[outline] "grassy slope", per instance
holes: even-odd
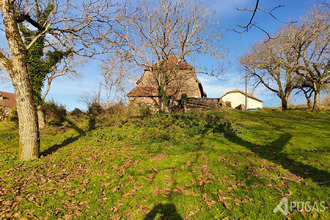
[[[272,211],[283,197],[287,197],[291,201],[329,202],[330,186],[329,125],[330,113],[315,114],[310,112],[296,111],[279,112],[275,111],[247,112],[228,111],[222,113],[203,115],[191,114],[187,116],[178,115],[141,119],[114,119],[106,117],[97,118],[95,130],[87,131],[88,125],[87,119],[74,120],[61,128],[50,128],[41,135],[42,157],[38,160],[24,163],[16,161],[18,137],[14,124],[6,122],[0,124],[0,218],[24,216],[28,218],[70,219],[91,216],[101,219],[108,218],[151,219],[162,216],[171,219],[207,219],[240,218],[255,219],[259,218],[276,219],[284,217],[281,213],[274,214]],[[330,219],[329,208],[324,212],[292,212],[289,217],[296,219]],[[224,120],[231,123],[224,124]]]

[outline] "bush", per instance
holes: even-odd
[[[107,112],[107,113],[115,115],[121,115],[126,112],[126,109],[123,103],[119,102],[121,103],[116,103],[111,106],[106,110]]]
[[[43,108],[45,112],[46,122],[52,125],[62,125],[62,124],[65,120],[66,114],[67,116],[67,110],[66,112],[65,106],[57,103],[53,100],[52,100],[48,102],[44,102],[42,105],[42,109]]]
[[[85,113],[78,108],[75,108],[74,110],[69,113],[69,115],[75,117],[79,117],[85,114]]]
[[[140,115],[143,117],[147,117],[152,115],[151,106],[143,103],[138,103]]]
[[[8,115],[8,120],[11,121],[13,121],[18,122],[18,118],[17,107],[15,106],[12,110],[9,116]]]
[[[88,115],[92,115],[96,116],[99,115],[104,112],[104,109],[99,105],[101,104],[96,103],[92,103],[92,104],[88,106],[88,110],[87,113]]]
[[[232,107],[231,104],[231,102],[230,101],[226,101],[225,103],[227,107]]]
[[[187,103],[188,97],[186,93],[182,93],[181,96],[180,102],[181,106],[185,106]]]

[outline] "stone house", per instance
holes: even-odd
[[[0,120],[2,120],[9,116],[11,112],[13,107],[16,106],[16,98],[15,94],[11,93],[4,92],[0,91]]]
[[[168,74],[166,76],[169,83],[166,91],[166,95],[172,98],[173,101],[177,103],[180,98],[182,93],[186,93],[188,97],[199,98],[206,97],[206,93],[204,91],[201,83],[198,79],[196,75],[194,67],[188,64],[184,61],[179,61],[175,55],[170,55],[167,61],[162,64],[162,69],[166,69]],[[153,64],[150,68],[145,68],[142,75],[140,79],[136,82],[137,86],[132,89],[127,95],[130,103],[143,103],[149,105],[161,106],[161,97],[158,90],[158,84],[157,84],[155,71],[157,71],[157,64]]]
[[[262,108],[262,101],[254,96],[253,93],[247,94],[241,90],[235,89],[233,90],[232,90],[223,95],[220,99],[225,102],[231,102],[231,107],[235,109],[236,108],[240,108],[241,106],[245,106],[245,97],[247,97],[247,104],[246,109],[255,109]]]

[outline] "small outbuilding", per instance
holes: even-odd
[[[262,100],[259,99],[254,96],[253,93],[246,93],[238,89],[234,89],[221,96],[221,100],[225,102],[231,102],[231,107],[235,109],[238,108],[242,109],[242,106],[245,106],[246,103],[246,109],[255,109],[262,108]]]

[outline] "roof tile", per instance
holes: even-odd
[[[157,88],[155,87],[150,87],[136,86],[126,95],[129,97],[160,97],[160,95]],[[177,87],[168,87],[166,93],[167,96],[171,96],[175,94],[177,90]]]
[[[16,107],[16,98],[15,94],[11,93],[4,92],[0,91],[0,106],[8,107],[13,108],[15,105]]]

